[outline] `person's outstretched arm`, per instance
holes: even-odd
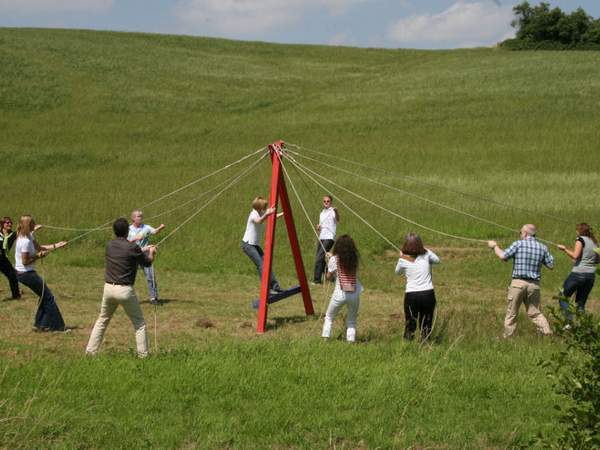
[[[498,245],[496,241],[488,241],[488,247],[494,251],[498,258],[504,261],[508,260],[510,257],[514,255],[514,251],[516,251],[515,243],[512,244],[509,248],[507,252],[503,251]],[[511,251],[515,246],[513,253],[509,254],[508,251]]]
[[[435,253],[428,249],[426,249],[427,251],[430,264],[438,264],[440,263],[440,259]]]
[[[557,246],[560,250],[564,252],[574,261],[575,261],[580,258],[583,250],[583,244],[578,240],[577,239],[574,249],[572,250],[563,245],[559,245]]]
[[[160,224],[159,226],[151,231],[151,235],[152,234],[154,235],[159,233],[166,227],[165,224]]]

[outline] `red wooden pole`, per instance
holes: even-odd
[[[263,261],[263,267],[258,316],[257,333],[261,334],[265,332],[268,307],[268,298],[270,286],[270,277],[272,269],[272,262],[275,239],[276,217],[277,213],[270,215],[267,219],[267,224],[265,244],[265,249]],[[277,208],[279,185],[281,179],[279,158],[273,153],[282,151],[280,141],[268,146],[271,152],[272,166],[272,173],[271,188],[268,207],[272,207]]]
[[[304,267],[300,248],[294,222],[291,208],[284,179],[281,177],[279,187],[279,196],[284,214],[288,237],[290,242],[294,259],[297,275],[301,289],[305,311],[307,315],[313,315],[314,311]]]

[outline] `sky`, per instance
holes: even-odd
[[[490,46],[515,34],[510,25],[512,18],[512,7],[521,1],[507,0],[0,0],[0,27],[24,27],[69,28],[129,31],[219,37],[231,39],[304,44],[339,45],[365,47],[439,49]],[[600,0],[548,0],[551,4],[569,12],[580,6],[595,18],[600,17]],[[537,4],[537,0],[530,0],[530,4]]]

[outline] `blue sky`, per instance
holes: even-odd
[[[510,25],[512,7],[521,1],[495,0],[170,0],[0,0],[0,27],[13,27],[78,28],[180,34],[287,43],[299,43],[369,47],[446,48],[488,46],[513,35]],[[569,12],[580,6],[596,18],[600,17],[600,0],[553,0],[551,4]]]

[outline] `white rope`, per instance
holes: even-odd
[[[420,184],[425,185],[475,199],[479,201],[494,204],[508,209],[512,209],[522,211],[531,214],[544,216],[563,223],[571,223],[573,222],[551,214],[538,211],[529,210],[521,207],[508,204],[492,199],[478,196],[474,194],[461,191],[437,184],[421,180],[417,178],[400,174],[378,167],[371,166],[340,157],[286,142],[286,147],[292,147],[297,149],[333,159],[346,162],[353,165],[375,171],[384,173],[396,178],[405,179]]]
[[[155,204],[179,192],[228,169],[261,152],[265,152],[268,147],[263,147],[250,153],[235,161],[211,173],[201,177],[175,190],[163,195],[161,197],[135,209],[143,209]],[[79,235],[68,241],[68,243],[74,242],[94,232],[110,228],[109,225],[116,219],[112,219],[97,227],[87,229],[83,234]],[[46,226],[49,228],[63,229],[66,227]],[[76,231],[74,230],[66,230],[69,231]],[[266,156],[269,153],[265,153]]]
[[[393,242],[380,232],[372,225],[365,219],[356,212],[341,199],[338,195],[331,192],[335,196],[337,201],[343,205],[347,209],[379,236],[391,246],[398,251],[401,249],[393,243]],[[316,184],[322,189],[327,192],[330,192],[330,190],[305,171],[300,165],[293,157],[288,156],[288,158],[292,163],[296,169],[303,173]]]
[[[324,253],[324,258],[327,252],[321,240],[319,235],[313,225],[309,215],[293,182],[285,166],[281,157],[276,153],[279,160],[285,176],[288,180],[297,200],[301,207],[308,222],[310,227],[314,233],[317,239],[317,241],[321,247]],[[329,283],[327,281],[326,273],[327,269],[325,271],[325,280],[322,285],[323,289],[322,290],[324,294],[324,303],[322,307],[319,316],[319,321],[321,320],[327,308],[329,297],[329,289],[330,291]]]
[[[283,162],[282,158],[276,153],[278,159],[285,175],[290,184],[298,202],[299,203],[304,214],[309,224],[309,226],[315,235],[319,244],[325,253],[328,253],[324,246],[320,239],[320,237],[313,225],[309,215],[300,197],[292,180],[287,171]]]
[[[143,209],[155,204],[162,200],[171,196],[194,185],[223,171],[236,165],[257,154],[261,152],[265,152],[268,147],[263,147],[241,158],[236,161],[229,164],[209,174],[195,180],[185,185],[150,202],[138,208],[139,209]]]
[[[246,168],[212,188],[208,190],[203,192],[197,196],[169,210],[162,212],[152,216],[146,217],[145,220],[150,220],[167,215],[192,203],[197,201],[226,184],[240,175],[244,175],[251,172],[256,169],[258,165],[267,155],[266,153],[263,157],[257,159],[256,161]]]
[[[63,231],[70,231],[85,232],[89,231],[106,230],[112,228],[108,226],[101,228],[95,227],[97,228],[75,228],[56,226],[51,225],[43,224],[43,228],[44,228]]]
[[[462,240],[477,242],[486,242],[489,240],[471,238],[455,235],[431,228],[411,220],[373,202],[336,184],[328,179],[311,171],[313,173],[323,179],[345,190],[353,195],[358,197],[391,214],[406,221],[429,231],[449,237]],[[459,210],[455,211],[499,227],[515,233],[520,233],[520,230],[514,229],[470,214]],[[537,240],[557,247],[559,244],[550,240],[536,237]],[[443,205],[425,198],[420,198],[433,203],[439,206],[454,210],[454,208]],[[374,180],[368,180],[373,182],[390,188],[396,190],[396,188]],[[361,177],[360,175],[350,172],[344,171],[351,174],[351,175]],[[289,159],[294,161],[299,164],[293,157],[288,157]],[[400,191],[413,195],[406,191],[398,190]],[[292,151],[292,153],[296,154],[298,153]],[[418,198],[421,196],[414,195]],[[310,171],[305,165],[304,167]],[[330,165],[323,163],[328,166]]]
[[[455,235],[438,230],[432,228],[421,224],[384,207],[368,199],[363,196],[343,187],[297,162],[293,157],[289,157],[293,164],[303,167],[301,170],[305,170],[326,181],[333,185],[358,198],[406,222],[431,232],[456,239],[474,242],[487,242],[487,240],[481,239],[471,238]]]
[[[291,150],[289,152],[302,158],[310,160],[353,176],[360,178],[403,194],[408,195],[434,205],[474,219],[503,229],[509,231],[519,233],[519,230],[498,223],[472,214],[444,204],[396,187],[370,178],[342,168],[326,163]]]
[[[226,186],[212,197],[203,205],[190,216],[168,234],[156,244],[156,247],[160,246],[164,242],[182,227],[190,221],[201,212],[221,195],[231,187],[239,182],[247,173],[247,172],[239,175]],[[268,153],[266,153],[259,159],[261,160],[268,156]]]

